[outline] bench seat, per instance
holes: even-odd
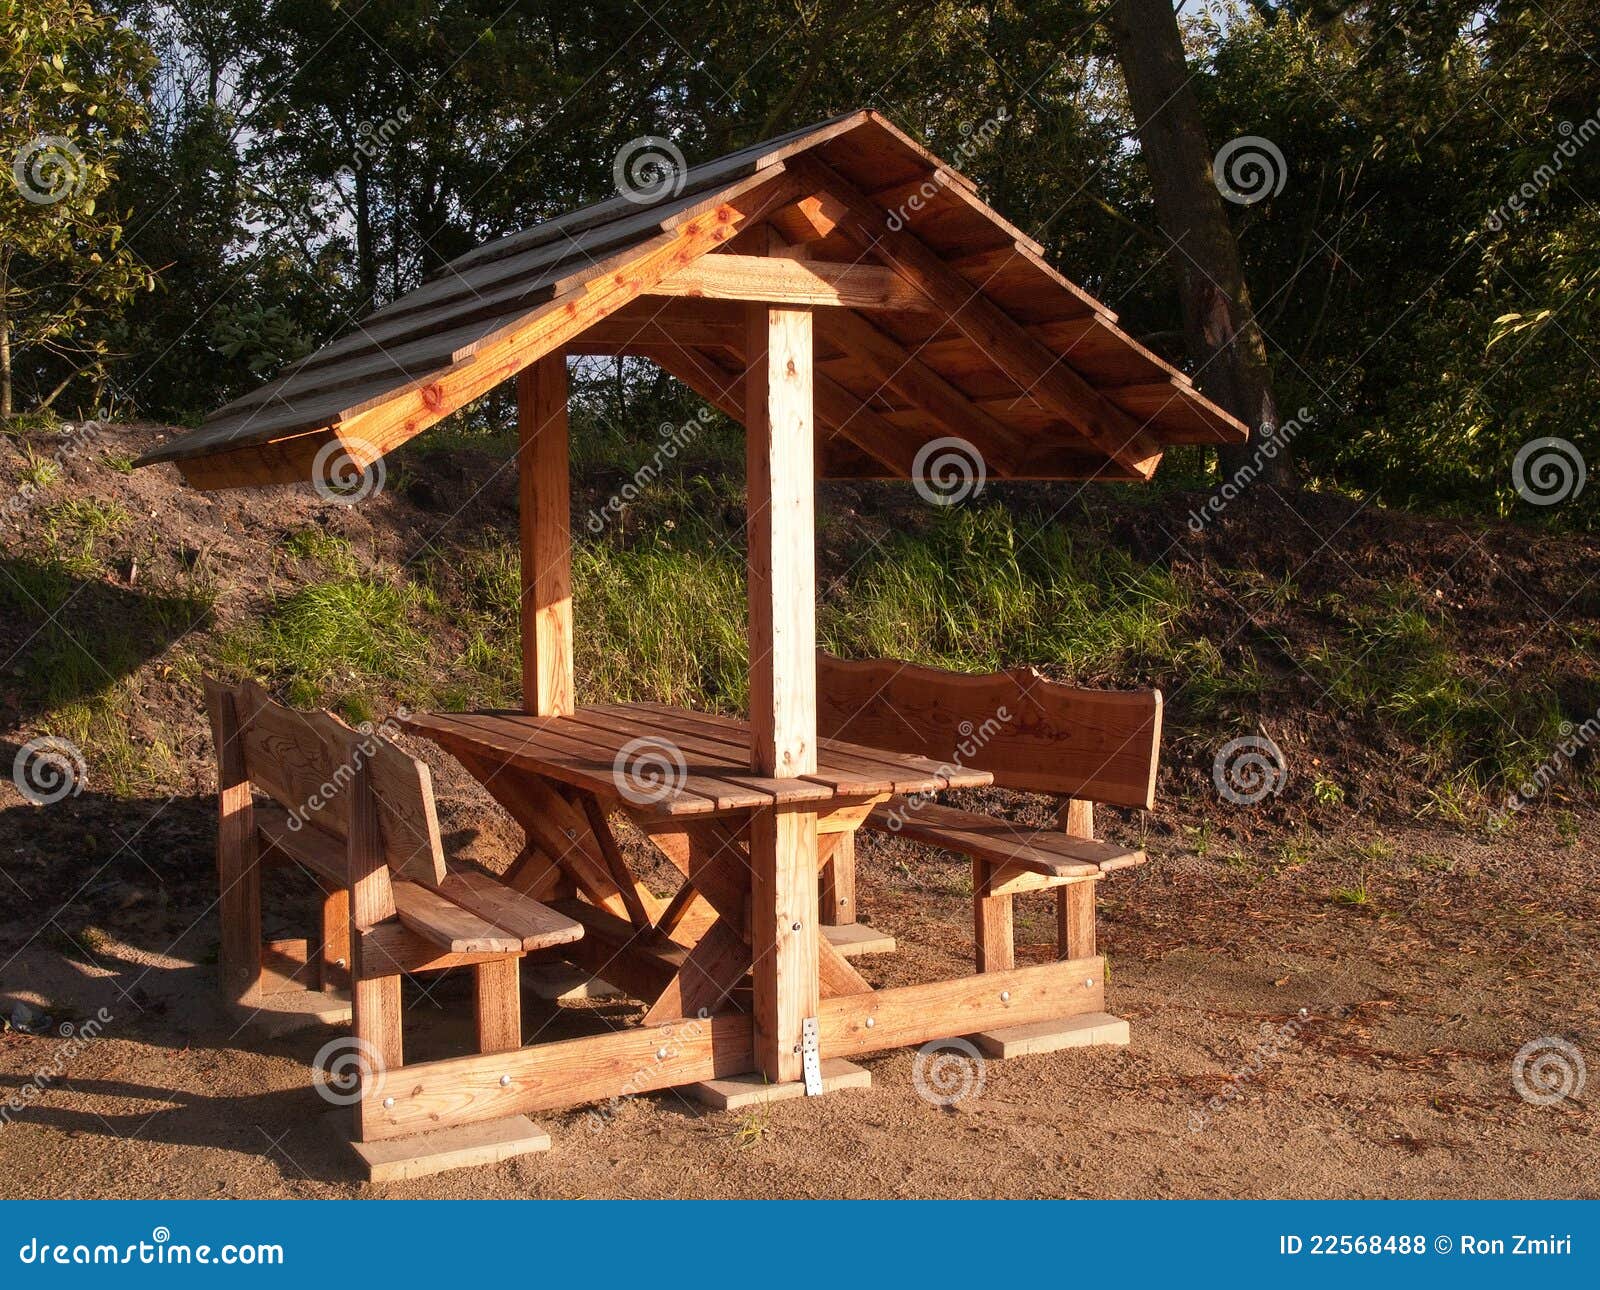
[[[437,887],[394,877],[391,884],[396,915],[403,926],[446,952],[518,954],[568,943],[584,935],[581,923],[487,876],[470,871],[451,871]],[[345,843],[311,824],[292,830],[289,812],[275,803],[257,801],[252,814],[263,845],[263,859],[283,858],[302,865],[329,884],[344,886],[347,866]]]
[[[1040,830],[985,815],[929,802],[913,803],[904,798],[893,798],[872,810],[864,826],[950,850],[994,864],[1016,866],[1051,878],[1095,878],[1115,870],[1142,865],[1147,858],[1143,851],[1100,840],[1074,837],[1058,831]]]

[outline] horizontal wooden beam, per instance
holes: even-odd
[[[886,309],[904,312],[932,312],[933,306],[927,296],[894,271],[875,264],[844,263],[722,253],[704,256],[649,285],[642,294],[763,302],[786,307],[837,307],[851,309]]]
[[[512,1052],[453,1058],[406,1066],[362,1091],[367,1140],[380,1140],[457,1125],[628,1097],[635,1094],[754,1071],[753,1019],[743,1014],[725,1014],[537,1045]],[[1104,959],[1094,956],[823,1000],[818,1010],[822,1056],[842,1057],[982,1031],[1104,1010]]]
[[[1098,957],[1061,961],[823,1000],[819,1006],[820,1049],[824,1057],[845,1057],[981,1031],[1104,1010],[1104,959]]]

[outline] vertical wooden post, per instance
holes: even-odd
[[[518,483],[520,508],[522,677],[524,711],[538,715],[571,715],[575,705],[572,628],[567,397],[567,369],[563,352],[542,358],[519,373],[517,383],[519,430]]]
[[[363,1079],[385,1080],[402,1066],[401,976],[397,973],[368,975],[380,966],[364,962],[364,933],[395,914],[391,885],[381,841],[375,796],[372,791],[369,766],[364,758],[353,758],[354,769],[348,787],[347,865],[355,956],[352,991],[353,1028],[364,1066],[370,1062],[374,1069],[364,1071]],[[357,1105],[356,1139],[366,1138],[365,1116],[373,1103],[365,1096]]]
[[[747,335],[748,634],[750,659],[751,765],[768,776],[792,777],[816,771],[814,506],[812,320],[809,311],[749,306]],[[795,1080],[801,1075],[801,1022],[819,1008],[817,825],[815,812],[754,810],[750,826],[755,1055],[761,1073],[774,1082]]]
[[[976,967],[979,972],[1005,971],[1015,967],[1014,935],[1014,896],[1008,893],[996,895],[991,892],[991,880],[994,867],[988,861],[973,859],[974,910],[974,935],[976,951]]]
[[[507,957],[474,964],[475,1012],[478,1051],[484,1053],[514,1051],[522,1046],[519,958]]]
[[[825,925],[836,926],[853,924],[857,921],[856,906],[856,865],[854,832],[846,831],[835,835],[835,844],[827,860],[823,862],[820,889],[820,922]]]
[[[257,835],[253,819],[252,788],[246,771],[239,713],[229,690],[208,680],[206,684],[207,705],[218,759],[218,798],[219,814],[217,854],[221,932],[220,957],[223,995],[227,1001],[247,1006],[260,1004],[262,975],[261,886]]]
[[[320,934],[318,956],[318,988],[323,991],[346,989],[350,980],[351,950],[349,893],[346,888],[330,888],[320,892],[319,903]]]
[[[1057,891],[1058,959],[1091,958],[1097,954],[1095,904],[1098,881],[1070,882]],[[1058,822],[1066,834],[1076,837],[1093,838],[1093,802],[1077,799],[1069,799],[1058,815]]]

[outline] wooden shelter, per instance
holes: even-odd
[[[938,468],[929,446],[956,439],[991,479],[1148,480],[1169,443],[1242,443],[1246,429],[1118,327],[1116,316],[1045,263],[1041,247],[983,203],[974,185],[876,114],[862,110],[689,169],[655,201],[630,192],[474,249],[275,380],[141,459],[174,462],[195,487],[221,488],[312,480],[334,460],[363,467],[506,380],[518,381],[525,713],[419,715],[408,724],[459,757],[527,830],[528,848],[507,881],[584,925],[584,937],[555,949],[602,973],[651,1005],[639,1030],[408,1067],[404,1087],[361,1103],[362,1136],[379,1138],[756,1070],[773,1082],[799,1080],[808,1061],[1097,1010],[1104,990],[1093,948],[1093,883],[1134,854],[1093,840],[1090,801],[1150,805],[1160,697],[1066,691],[1025,672],[964,679],[881,661],[854,669],[814,652],[814,480],[919,478]],[[750,701],[748,724],[643,705],[580,708],[573,681],[566,359],[617,353],[651,359],[747,427]],[[861,825],[887,827],[974,857],[979,977],[874,992],[820,927],[845,925],[854,882],[849,839]],[[1057,792],[1071,799],[1054,841],[932,803],[939,789],[993,782]],[[1017,969],[1010,948],[1010,901],[1017,892],[1053,888],[1062,899],[1062,961]],[[663,902],[629,875],[605,819],[622,810],[686,873],[684,891]],[[646,747],[666,756],[665,785],[635,792],[627,757]],[[994,738],[965,753],[960,728],[996,719]],[[671,1049],[657,1041],[657,1024],[678,1026]],[[356,1025],[361,1032],[363,969],[356,971]]]

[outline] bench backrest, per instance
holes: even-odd
[[[299,823],[343,840],[348,838],[351,785],[362,768],[374,799],[381,847],[388,867],[397,874],[429,883],[443,882],[446,872],[441,838],[427,764],[414,759],[378,733],[354,729],[327,711],[300,711],[275,703],[259,685],[246,681],[234,687],[208,677],[204,681],[208,711],[219,752],[227,729],[236,727],[245,775],[253,787],[282,805]]]
[[[1079,689],[1048,680],[1029,667],[979,675],[959,673],[888,659],[849,661],[818,651],[817,697],[818,735],[920,756],[936,761],[990,771],[999,786],[1144,809],[1153,807],[1163,699],[1158,690],[1114,691]]]

